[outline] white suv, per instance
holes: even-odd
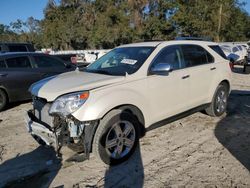
[[[34,109],[29,111],[26,116],[27,127],[32,136],[41,144],[51,145],[55,147],[58,152],[61,147],[65,145],[78,152],[84,152],[87,156],[92,150],[104,163],[112,165],[121,163],[130,157],[134,152],[140,138],[150,126],[167,118],[189,111],[205,110],[210,116],[220,116],[225,112],[230,88],[231,69],[220,48],[217,43],[198,41],[169,41],[165,42],[147,42],[124,45],[116,48],[106,54],[82,71],[78,70],[45,79],[33,84],[30,89],[33,96]]]

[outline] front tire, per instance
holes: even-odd
[[[8,98],[5,92],[1,89],[0,90],[0,112],[5,109],[8,103]]]
[[[205,110],[207,114],[213,117],[218,117],[224,114],[226,110],[228,101],[229,89],[226,85],[227,84],[220,84],[217,88],[215,93],[213,97],[213,99],[209,107],[206,109]]]
[[[109,165],[116,165],[121,163],[127,160],[134,152],[138,144],[139,138],[139,124],[135,116],[127,112],[117,109],[119,110],[113,110],[106,115],[100,122],[97,129],[94,137],[93,146],[93,150],[96,156],[102,160],[105,163]]]

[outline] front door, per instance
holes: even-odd
[[[148,88],[148,93],[150,100],[150,107],[152,123],[172,116],[187,110],[186,104],[189,97],[189,85],[190,83],[189,78],[189,74],[188,70],[184,68],[183,56],[181,50],[181,48],[177,45],[169,46],[160,51],[156,58],[154,59],[152,64],[149,69],[152,69],[155,65],[165,63],[170,65],[171,69],[168,75],[149,75],[147,80]]]

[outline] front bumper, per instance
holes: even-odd
[[[26,127],[28,131],[39,143],[40,145],[43,141],[46,145],[50,146],[54,146],[55,148],[57,141],[56,134],[50,129],[40,122],[34,115],[31,110],[26,113],[24,118],[26,123]]]

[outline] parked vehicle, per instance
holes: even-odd
[[[220,46],[226,55],[229,60],[235,64],[243,65],[246,61],[247,55],[247,50],[241,45],[222,45]]]
[[[7,42],[3,42],[5,43],[0,43],[0,53],[9,52],[35,52],[34,46],[32,44],[28,43],[17,43]]]
[[[230,89],[231,70],[227,60],[221,55],[218,44],[210,42],[198,41],[170,41],[166,42],[148,42],[123,45],[112,50],[88,66],[85,70],[62,74],[56,77],[42,80],[32,85],[30,89],[33,96],[33,110],[28,111],[25,117],[27,129],[40,144],[54,146],[59,153],[62,146],[67,146],[78,152],[84,152],[87,156],[91,151],[106,164],[115,165],[127,160],[134,152],[138,144],[139,138],[144,135],[145,130],[167,118],[175,117],[186,112],[193,112],[205,109],[206,113],[211,116],[221,116],[226,110],[228,97]]]
[[[246,47],[245,47],[242,45],[237,45],[237,47],[239,50],[237,53],[239,54],[241,62],[239,63],[244,64],[246,61],[248,53]]]
[[[67,63],[55,57],[48,55],[40,53],[34,53],[26,52],[24,53],[5,53],[0,56],[0,111],[6,107],[9,102],[22,101],[22,100],[31,99],[31,94],[27,91],[31,84],[39,80],[47,77],[65,72],[71,71],[75,69],[74,65]]]
[[[247,74],[250,74],[250,49],[248,49],[248,55],[246,63],[245,63],[243,68],[243,72]]]
[[[85,62],[89,63],[90,64],[94,62],[97,58],[98,53],[90,52],[92,53],[85,53],[84,56]]]
[[[250,74],[250,62],[246,62],[248,63],[245,63],[243,68],[243,72],[247,74]]]

